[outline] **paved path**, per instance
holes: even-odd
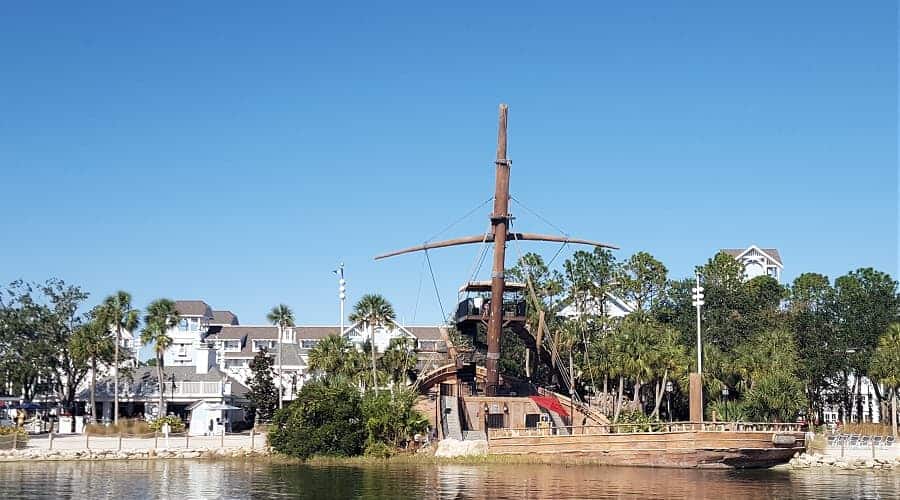
[[[122,449],[129,450],[152,449],[216,449],[220,448],[229,449],[262,449],[266,447],[265,436],[259,433],[252,437],[248,434],[225,435],[224,439],[220,436],[170,436],[167,441],[164,437],[123,437],[120,445],[118,436],[107,437],[76,435],[54,435],[52,439],[52,450],[115,450]],[[42,449],[51,449],[51,440],[48,434],[30,436],[27,448]]]

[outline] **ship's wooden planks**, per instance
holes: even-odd
[[[625,465],[679,467],[766,467],[786,462],[795,452],[804,450],[803,433],[792,433],[798,441],[792,446],[777,446],[772,443],[773,432],[744,432],[716,431],[696,432],[647,433],[595,434],[564,436],[543,436],[495,437],[489,441],[489,453],[500,455],[558,455],[562,457],[585,458],[606,464]]]

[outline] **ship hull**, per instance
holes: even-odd
[[[765,468],[788,462],[793,455],[805,449],[803,433],[785,432],[708,431],[661,432],[608,434],[578,434],[576,429],[575,435],[521,436],[492,437],[488,444],[488,453],[494,455],[530,455],[551,458],[586,460],[596,463],[609,465],[686,468]]]

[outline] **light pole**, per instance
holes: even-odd
[[[703,287],[700,286],[700,277],[698,272],[696,275],[696,286],[691,289],[692,293],[692,305],[696,307],[697,321],[697,373],[690,373],[690,395],[689,399],[690,403],[690,418],[691,422],[703,422],[703,401],[702,378],[702,354],[701,331],[701,307],[704,303]]]
[[[723,399],[724,419],[727,423],[728,419],[728,415],[727,413],[728,407],[728,402],[729,390],[727,386],[723,386],[721,391]]]
[[[339,290],[340,312],[340,334],[343,335],[344,331],[344,310],[346,295],[346,281],[344,278],[344,264],[340,263],[338,270],[333,271],[339,278]]]
[[[701,308],[704,304],[704,289],[700,284],[700,276],[698,272],[696,275],[696,287],[692,287],[692,305],[696,307],[697,335],[697,355],[698,373],[702,376],[702,356],[701,333]]]
[[[670,424],[673,420],[671,410],[671,394],[673,391],[673,385],[671,381],[667,381],[665,386],[665,390],[667,395],[667,415],[668,413]]]

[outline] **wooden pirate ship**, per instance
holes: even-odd
[[[507,156],[507,106],[501,104],[495,165],[495,189],[490,233],[428,243],[376,256],[376,260],[414,252],[467,244],[492,244],[493,253],[491,279],[487,281],[469,281],[460,288],[460,298],[454,315],[455,327],[462,335],[477,339],[479,329],[486,329],[484,367],[464,357],[451,345],[450,363],[420,375],[417,384],[422,392],[433,396],[435,422],[439,439],[485,440],[489,454],[587,458],[600,463],[620,465],[686,467],[767,467],[788,461],[795,453],[804,449],[804,435],[797,424],[710,422],[701,421],[642,424],[614,424],[603,414],[580,398],[570,371],[560,358],[540,310],[537,328],[529,328],[526,321],[528,295],[535,304],[538,300],[532,282],[518,283],[507,280],[505,264],[507,241],[547,241],[615,249],[613,245],[571,237],[510,231],[509,193],[511,164]],[[501,376],[499,368],[501,338],[504,333],[517,335],[540,362],[548,366],[566,395],[536,386],[526,381]],[[691,390],[692,414],[702,405],[698,391]]]

